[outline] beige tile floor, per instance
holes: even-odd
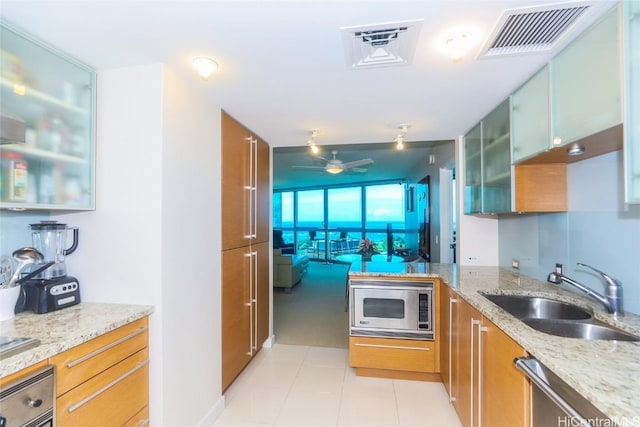
[[[352,368],[348,367],[348,354],[346,349],[301,346],[277,344],[272,348],[262,350],[225,394],[226,408],[216,422],[213,427],[240,426],[290,426],[299,427],[324,426],[439,427],[461,427],[460,421],[448,401],[443,384],[412,381],[357,377]]]

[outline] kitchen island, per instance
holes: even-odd
[[[153,307],[149,306],[82,302],[77,305],[49,313],[43,314],[36,314],[28,312],[17,314],[14,318],[0,322],[0,335],[12,337],[26,337],[38,339],[41,344],[0,361],[0,379],[5,377],[69,349],[153,313]]]
[[[566,291],[554,285],[522,275],[508,269],[496,267],[459,266],[447,264],[433,264],[417,262],[405,263],[365,263],[352,265],[349,274],[351,278],[381,278],[400,275],[409,277],[441,279],[442,283],[451,288],[463,299],[510,337],[607,416],[620,425],[631,426],[640,425],[640,384],[637,380],[640,375],[640,342],[592,340],[565,338],[536,331],[495,305],[480,294],[515,294],[547,297],[592,309],[594,318],[640,336],[640,316],[630,313],[617,319],[611,315],[597,302],[577,293]]]

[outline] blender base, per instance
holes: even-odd
[[[81,301],[80,296],[79,281],[74,277],[70,276],[63,276],[52,279],[33,279],[23,282],[21,286],[21,291],[16,304],[15,311],[16,314],[24,311],[31,311],[38,314],[47,313],[78,304]]]

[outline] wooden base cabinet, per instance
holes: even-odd
[[[56,365],[56,414],[57,426],[108,426],[145,425],[148,421],[149,382],[148,363],[148,319],[143,318],[52,357],[50,363]]]
[[[526,356],[526,351],[491,322],[485,319],[482,322],[481,342],[482,372],[481,388],[482,401],[481,425],[488,427],[529,426],[529,387],[528,380],[515,366],[513,362],[514,358]]]
[[[447,305],[442,311],[449,310],[449,316],[443,319],[443,326],[447,328],[450,339],[443,338],[449,347],[442,365],[450,366],[450,372],[442,378],[450,394],[450,399],[464,427],[494,427],[529,426],[529,386],[526,377],[516,369],[512,362],[514,358],[527,355],[525,350],[471,306],[450,290]]]
[[[440,293],[443,286],[439,281],[432,278],[411,278],[412,282],[433,282],[432,305],[432,315],[434,340],[361,336],[350,336],[349,343],[349,365],[355,369],[356,375],[389,378],[428,381],[440,381],[441,356],[440,347],[441,339],[440,320]],[[399,276],[387,276],[384,281],[407,281],[407,277]]]

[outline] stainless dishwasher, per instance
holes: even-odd
[[[514,362],[516,367],[523,372],[531,381],[531,427],[587,426],[614,425],[609,418],[537,360],[533,358],[516,358]]]
[[[54,427],[54,405],[55,401],[54,382],[54,367],[52,366],[37,371],[4,386],[0,390],[0,427]]]

